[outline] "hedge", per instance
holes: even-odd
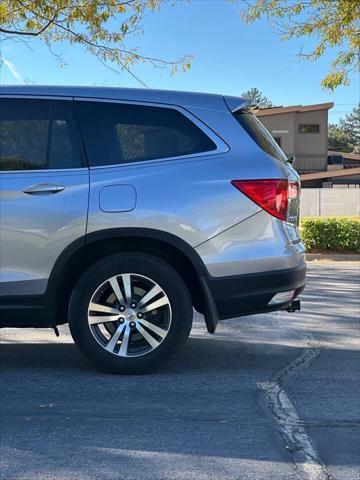
[[[360,218],[351,217],[328,218],[324,217],[306,218],[301,220],[300,227],[302,240],[308,252],[316,253],[321,252],[356,253],[360,253]]]

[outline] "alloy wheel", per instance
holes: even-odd
[[[110,353],[122,357],[134,357],[144,355],[156,349],[164,340],[167,336],[171,325],[172,315],[170,302],[163,288],[154,281],[145,276],[133,273],[124,273],[110,278],[101,284],[92,295],[88,308],[88,323],[91,333],[99,344]]]

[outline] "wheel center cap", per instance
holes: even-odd
[[[125,316],[126,320],[130,321],[136,318],[136,314],[134,310],[130,309],[125,312]]]

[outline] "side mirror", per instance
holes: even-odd
[[[295,156],[291,156],[293,157],[289,157],[287,160],[287,163],[290,163],[291,165],[293,164],[295,160]]]

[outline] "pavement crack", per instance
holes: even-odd
[[[282,439],[285,447],[289,452],[291,456],[297,472],[303,480],[330,480],[330,475],[320,457],[309,437],[305,429],[306,423],[301,420],[293,404],[287,394],[284,388],[285,384],[300,370],[307,367],[317,358],[321,351],[320,346],[311,335],[307,334],[303,339],[309,347],[304,349],[302,354],[274,375],[272,381],[266,382],[259,382],[258,386],[265,396],[267,403],[272,415],[276,419],[277,428]]]

